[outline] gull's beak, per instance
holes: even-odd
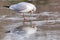
[[[31,14],[33,14],[33,11],[28,12]]]

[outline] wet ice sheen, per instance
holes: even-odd
[[[41,28],[39,29],[38,30],[35,34],[31,35],[26,35],[28,34],[23,33],[23,35],[15,33],[11,32],[13,33],[7,33],[3,39],[4,40],[60,40],[60,30],[49,30],[43,31],[43,28],[41,31]],[[52,23],[60,22],[60,19],[56,20],[49,20],[37,21],[33,21],[31,22],[37,26],[42,27],[40,26],[46,25],[47,22],[49,25],[50,21]],[[41,12],[39,16],[42,15],[43,16],[47,16],[58,17],[60,14],[57,12],[42,12],[42,14]],[[20,26],[24,24],[20,22],[19,23],[15,23],[11,25],[7,25],[6,27],[10,29],[7,30],[11,30],[17,26]],[[7,19],[11,20],[9,19],[14,20],[20,20],[20,18],[15,18],[17,19],[13,18],[5,18]],[[26,22],[26,24],[29,24],[29,22]],[[32,16],[36,16],[34,15],[36,14],[32,15]],[[30,14],[25,14],[28,15]],[[54,13],[56,14],[53,14]],[[22,15],[22,14],[21,13],[21,15]],[[27,17],[27,19],[28,19],[28,18]],[[33,19],[33,18],[32,17],[32,19]],[[12,29],[12,27],[13,27],[13,28]]]

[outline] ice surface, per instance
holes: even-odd
[[[60,18],[60,13],[59,12],[43,12],[38,14],[33,14],[30,16],[30,14],[25,14],[27,16],[26,19],[30,20],[31,19],[31,20],[35,20],[35,21],[32,21],[32,24],[36,26],[39,26],[39,28],[37,27],[38,28],[38,31],[34,34],[33,35],[27,35],[27,34],[22,35],[21,34],[20,35],[15,33],[6,33],[5,37],[2,40],[60,40],[60,30],[50,30],[49,28],[48,29],[46,28],[46,30],[44,28],[40,28],[43,27],[43,26],[46,27],[46,26],[43,25],[47,25],[48,26],[51,27],[51,26],[49,26],[50,25],[56,24],[57,26],[54,26],[57,27],[58,25],[57,24],[59,24],[60,25],[60,19],[59,18]],[[13,23],[9,25],[4,26],[5,29],[7,30],[11,30],[12,31],[13,29],[16,28],[16,27],[21,26],[23,25],[23,21],[20,20],[23,20],[23,18],[22,17],[21,18],[17,16],[17,17],[7,17],[6,19],[5,16],[2,16],[0,17],[0,20],[11,20],[12,21],[13,20],[13,21],[20,21],[21,22]],[[54,17],[57,17],[56,20],[54,19],[53,20],[42,20],[40,21],[40,19],[39,20],[36,20],[37,15],[40,16],[41,15],[41,16],[48,16],[48,18],[53,17],[54,18]],[[30,22],[25,22],[26,25],[30,25]],[[22,16],[23,14],[19,15]],[[49,24],[49,25],[46,24]],[[34,16],[36,16],[34,17]],[[59,22],[57,23],[57,22]],[[29,17],[28,16],[29,16]],[[50,24],[49,24],[50,23]]]

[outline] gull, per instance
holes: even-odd
[[[24,23],[26,19],[25,18],[25,14],[24,13],[30,13],[30,15],[34,13],[33,12],[37,11],[36,10],[36,6],[34,4],[26,2],[19,2],[21,3],[14,4],[10,6],[3,6],[6,7],[17,12],[19,12],[23,13],[24,20]]]

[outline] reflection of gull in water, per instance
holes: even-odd
[[[23,33],[29,35],[27,34],[31,35],[29,34],[34,34],[36,32],[37,28],[35,26],[33,27],[17,27],[13,32],[20,34],[22,33],[23,35]]]
[[[35,26],[33,27],[18,27],[14,29],[14,30],[9,33],[7,33],[7,34],[4,38],[4,40],[24,40],[29,39],[29,38],[32,34],[36,33],[37,29]]]

